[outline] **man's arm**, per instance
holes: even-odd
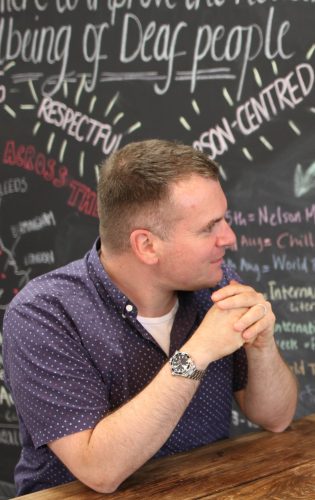
[[[198,387],[198,382],[180,377],[173,377],[167,364],[145,389],[119,409],[101,420],[93,429],[74,434],[52,442],[48,445],[52,450],[77,478],[94,489],[103,492],[115,491],[119,484],[155,454],[169,437],[190,402]],[[264,373],[263,384],[266,380],[264,370],[270,370],[274,360],[282,366],[285,374],[280,382],[274,382],[281,391],[285,383],[290,389],[290,408],[282,411],[285,415],[276,425],[272,418],[274,399],[268,391],[263,392],[257,381],[255,386],[254,377],[257,360],[252,354],[249,355],[250,379],[246,392],[240,394],[239,400],[242,407],[254,421],[261,412],[265,417],[259,423],[275,430],[287,425],[292,417],[295,381],[280,358],[268,358],[273,337],[274,316],[270,311],[262,317],[262,307],[257,305],[265,299],[250,288],[239,284],[232,284],[214,293],[213,298],[217,303],[208,312],[193,336],[182,346],[182,350],[189,353],[200,371],[206,368],[209,363],[232,353],[246,343],[252,342],[253,353],[259,354],[260,373]],[[273,371],[275,377],[280,375],[277,371]]]
[[[50,448],[67,467],[73,475],[96,491],[107,493],[114,491],[121,483],[125,479],[147,461],[166,441],[190,402],[200,382],[180,377],[171,376],[170,366],[165,365],[159,373],[144,390],[120,408],[104,418],[92,429],[69,435],[48,444]]]
[[[172,376],[168,362],[149,385],[136,396],[113,413],[106,416],[92,429],[76,433],[51,442],[48,446],[77,478],[95,490],[103,492],[115,491],[119,484],[142,465],[160,449],[170,435],[189,404],[198,387],[199,382],[178,376]],[[246,309],[238,309],[223,311],[214,305],[209,311],[202,327],[199,327],[191,338],[181,349],[192,355],[198,369],[205,369],[210,362],[232,353],[243,344],[241,334],[235,331],[233,326]]]
[[[249,346],[246,349],[248,360],[248,383],[246,389],[235,393],[235,397],[243,413],[253,422],[265,428],[274,432],[280,432],[287,428],[294,416],[297,400],[297,382],[291,371],[283,360],[274,341],[269,348],[261,349]]]
[[[275,432],[281,432],[291,423],[296,408],[298,391],[296,379],[291,371],[281,356],[274,339],[274,331],[275,317],[269,303],[265,301],[263,295],[256,292],[251,288],[232,282],[229,286],[218,290],[212,297],[219,307],[223,309],[238,307],[238,304],[247,304],[248,310],[235,325],[236,330],[242,333],[248,361],[248,383],[245,389],[236,393],[235,397],[243,413],[253,422]]]

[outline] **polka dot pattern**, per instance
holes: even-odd
[[[6,383],[12,393],[18,413],[23,450],[16,471],[16,482],[19,495],[57,485],[75,479],[46,446],[48,442],[70,434],[94,427],[100,419],[143,389],[167,361],[165,353],[137,320],[137,309],[120,290],[115,287],[105,272],[98,258],[99,240],[83,259],[32,280],[14,299],[5,314],[3,348]],[[198,391],[172,434],[155,456],[163,456],[186,450],[227,437],[229,433],[233,391],[244,388],[247,378],[247,364],[245,351],[241,349],[235,353],[210,364]],[[211,305],[209,289],[196,292],[180,292],[178,309],[171,334],[170,354],[180,348],[193,333]],[[224,278],[219,286],[223,286],[233,279],[239,279],[231,269],[224,267]]]

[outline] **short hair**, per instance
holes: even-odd
[[[102,241],[108,249],[120,252],[126,251],[130,246],[130,235],[136,228],[147,228],[162,238],[166,237],[171,224],[171,214],[167,213],[169,208],[171,185],[194,174],[215,180],[219,180],[219,166],[206,155],[190,146],[164,140],[154,139],[131,143],[118,150],[105,160],[101,166],[98,187],[98,211],[100,222],[100,235]]]

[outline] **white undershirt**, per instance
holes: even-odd
[[[152,336],[167,355],[169,355],[170,343],[170,335],[176,313],[178,309],[179,303],[177,298],[176,302],[170,312],[160,317],[145,317],[138,315],[137,319],[143,326]]]

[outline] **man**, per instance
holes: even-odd
[[[112,492],[126,478],[150,458],[187,450],[228,436],[233,395],[246,416],[254,422],[274,432],[282,431],[290,424],[296,408],[297,390],[295,379],[279,354],[273,335],[275,318],[270,305],[261,294],[239,282],[239,277],[223,264],[224,251],[235,243],[235,236],[225,219],[227,203],[218,179],[218,168],[208,157],[190,147],[159,140],[150,140],[128,145],[112,155],[103,166],[98,189],[100,239],[83,259],[33,280],[13,300],[6,314],[4,333],[4,359],[6,380],[16,402],[24,448],[15,474],[19,494],[45,488],[77,478],[97,491]]]

